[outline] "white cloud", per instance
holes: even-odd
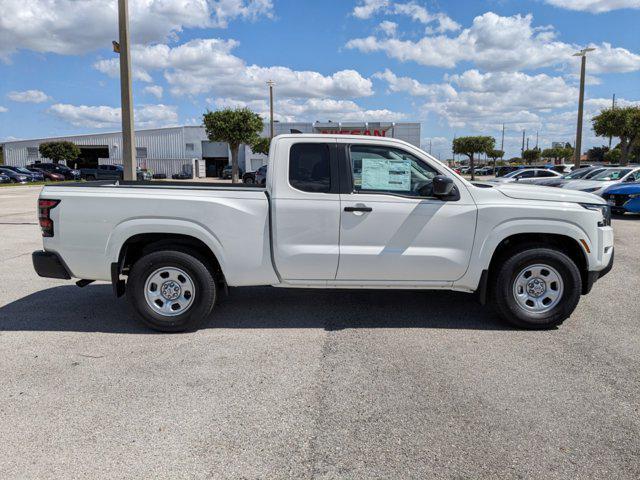
[[[398,25],[397,23],[385,20],[385,21],[381,22],[378,27],[380,31],[381,31],[386,35],[392,37],[396,36],[397,29]]]
[[[394,38],[378,38],[374,36],[353,39],[347,42],[347,48],[368,52],[382,51],[390,57],[403,61],[412,61],[423,65],[447,68],[453,68],[461,62],[468,61],[487,71],[534,69],[553,66],[563,67],[572,70],[577,69],[579,64],[576,58],[571,55],[582,46],[565,43],[557,40],[555,31],[550,27],[534,27],[532,23],[533,19],[532,15],[504,17],[488,12],[475,18],[471,26],[453,37],[445,35],[428,35],[417,41],[405,40]],[[640,70],[640,55],[623,48],[613,47],[608,43],[588,45],[597,49],[589,55],[589,71],[593,74],[602,73],[627,72]]]
[[[552,77],[546,74],[530,75],[520,72],[496,72],[482,73],[477,70],[469,70],[459,74],[445,76],[445,82],[433,84],[424,84],[408,77],[399,77],[389,70],[374,74],[375,78],[386,81],[391,92],[403,92],[426,99],[421,109],[427,114],[433,113],[453,127],[468,127],[481,129],[490,125],[494,127],[506,121],[524,125],[538,124],[544,114],[553,110],[567,107],[577,99],[577,90],[561,77]]]
[[[362,19],[367,19],[389,5],[389,0],[361,0],[360,4],[354,7],[353,14],[356,17]]]
[[[406,115],[385,109],[366,109],[349,100],[339,100],[323,98],[313,98],[302,101],[286,99],[276,101],[274,109],[274,116],[277,120],[285,122],[296,121],[362,121],[366,120],[395,121],[403,119]],[[247,101],[229,98],[206,99],[214,108],[237,107],[248,107],[260,114],[264,119],[269,117],[269,107],[267,101],[263,99]]]
[[[158,99],[162,98],[163,92],[163,87],[162,87],[158,85],[150,85],[145,87],[143,91],[146,93],[154,96]]]
[[[94,106],[63,104],[54,104],[47,110],[57,117],[77,127],[106,128],[121,128],[121,112],[120,108],[105,106]],[[169,126],[177,124],[178,120],[178,115],[175,106],[159,104],[155,105],[140,105],[134,109],[134,120],[136,128],[141,127],[143,128]]]
[[[619,9],[640,9],[640,0],[544,0],[549,4],[561,8],[577,11],[587,11],[593,13],[601,13]]]
[[[7,94],[7,97],[11,100],[15,102],[28,103],[42,103],[47,101],[51,98],[43,92],[39,90],[28,90],[24,91],[12,91]]]
[[[5,107],[0,105],[0,113],[4,113],[8,111],[9,110]]]
[[[132,66],[137,78],[151,81],[151,73],[156,70],[162,71],[174,95],[194,95],[209,93],[243,99],[264,98],[267,94],[266,81],[271,80],[275,81],[277,95],[299,98],[336,97],[340,98],[369,96],[373,94],[372,82],[353,70],[342,70],[328,76],[315,71],[298,71],[282,66],[263,67],[256,65],[248,65],[240,58],[230,53],[239,43],[234,40],[210,39],[196,39],[174,47],[163,44],[145,47],[141,46],[132,49]],[[98,61],[93,67],[113,76],[118,74],[117,61],[113,59]]]
[[[437,32],[442,33],[448,31],[456,31],[460,29],[460,25],[445,14],[441,13],[434,14],[430,12],[423,6],[412,0],[405,3],[399,3],[386,0],[362,0],[360,4],[354,7],[353,14],[356,18],[367,19],[379,13],[386,15],[402,15],[407,16],[413,20],[426,25],[437,23],[437,27],[428,26],[429,32]]]
[[[21,49],[70,55],[75,55],[110,46],[112,40],[117,39],[117,2],[102,0],[3,0],[0,18],[0,43],[3,47],[0,58],[8,61],[12,53]],[[272,17],[273,7],[271,0],[132,0],[129,4],[132,41],[139,44],[171,40],[184,28],[225,28],[232,19],[253,20],[262,16]]]

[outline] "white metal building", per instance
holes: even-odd
[[[230,162],[230,152],[227,143],[209,142],[204,126],[182,126],[135,131],[137,166],[170,176],[175,173],[197,171],[206,172],[206,176],[219,176],[222,168]],[[75,164],[78,168],[93,167],[98,164],[116,164],[122,162],[122,139],[121,132],[93,134],[11,141],[2,143],[4,160],[7,165],[22,166],[33,163],[49,161],[39,156],[39,144],[51,141],[71,141],[80,147],[81,155]],[[388,136],[401,139],[420,147],[420,123],[363,122],[289,123],[275,122],[274,127],[274,135],[293,133],[357,134],[377,136]],[[266,155],[253,153],[249,147],[242,145],[239,154],[239,166],[245,171],[254,171],[268,161]],[[265,123],[262,136],[269,137],[269,124]]]

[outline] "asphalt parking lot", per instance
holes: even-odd
[[[165,335],[147,331],[136,323],[123,299],[115,299],[108,284],[93,284],[81,290],[70,282],[38,278],[32,270],[30,253],[42,246],[34,208],[38,187],[0,188],[0,474],[0,478],[552,478],[638,479],[640,470],[640,216],[615,219],[616,265],[580,303],[572,318],[557,330],[536,332],[514,330],[499,321],[488,307],[481,308],[470,295],[448,292],[348,291],[317,291],[252,288],[235,289],[218,307],[208,327],[191,334]]]

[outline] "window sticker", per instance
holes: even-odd
[[[407,160],[403,159],[395,160],[375,158],[362,158],[361,189],[365,190],[402,191],[410,191],[411,187],[411,160]]]

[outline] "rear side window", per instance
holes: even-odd
[[[289,169],[289,181],[292,187],[305,192],[322,193],[329,193],[331,189],[330,151],[328,144],[316,143],[299,143],[293,145],[290,150]]]

